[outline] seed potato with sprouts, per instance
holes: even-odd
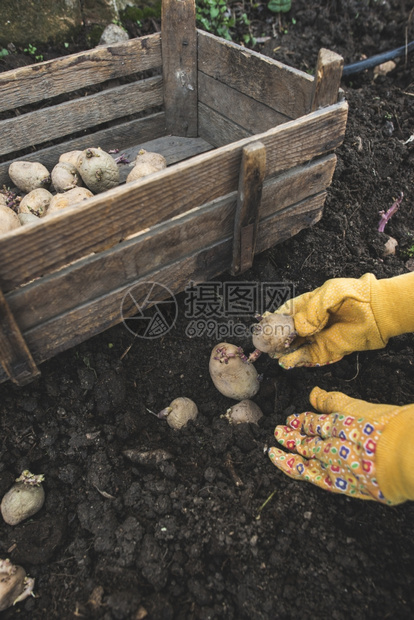
[[[28,193],[37,188],[48,188],[51,182],[51,178],[48,170],[44,165],[39,162],[17,161],[9,165],[8,173],[11,179],[18,189],[26,193]]]
[[[30,192],[23,197],[19,205],[18,210],[18,214],[32,214],[39,218],[46,216],[47,209],[53,197],[53,195],[47,190],[43,188],[38,188]]]
[[[5,610],[32,595],[33,597],[34,578],[28,578],[23,567],[17,565],[13,565],[8,558],[0,561],[0,612]]]
[[[159,170],[166,168],[167,162],[164,156],[158,153],[152,152],[147,151],[143,149],[141,149],[135,159],[134,166],[136,166],[145,163],[149,164],[155,168]]]
[[[21,226],[18,215],[11,209],[7,205],[0,204],[0,236],[20,227]]]
[[[198,412],[197,405],[190,399],[186,397],[178,397],[171,402],[169,406],[162,410],[157,416],[161,419],[165,419],[172,429],[179,430],[186,426],[189,421],[196,419]]]
[[[214,347],[211,354],[209,364],[209,369],[210,375],[215,386],[223,395],[236,400],[251,399],[258,391],[260,386],[258,374],[253,364],[247,358],[244,354],[241,348],[230,343],[222,342]]]
[[[75,166],[67,162],[59,162],[53,167],[51,174],[51,180],[53,186],[57,193],[65,192],[76,187],[82,186],[83,184],[81,177]]]
[[[78,156],[76,167],[80,174],[85,185],[94,193],[98,193],[103,192],[117,186],[120,180],[118,166],[110,154],[99,148],[87,148]]]
[[[66,192],[57,194],[53,197],[49,205],[47,212],[47,216],[57,213],[70,206],[74,206],[76,205],[81,207],[83,202],[92,197],[93,197],[93,193],[86,188],[80,187],[78,188],[74,188]]]
[[[261,352],[266,353],[275,358],[282,356],[290,346],[297,335],[295,331],[294,322],[292,317],[285,314],[272,313],[264,316],[258,324],[254,326],[252,339],[254,347]]]
[[[4,496],[1,502],[0,509],[3,518],[6,523],[10,525],[15,525],[37,513],[43,506],[45,498],[44,490],[41,483],[44,479],[44,475],[33,475],[29,470],[24,470],[21,475],[16,479],[15,483],[11,488]]]
[[[263,417],[263,413],[258,405],[249,399],[244,399],[229,408],[223,416],[231,424],[235,425],[245,423],[250,423],[257,424],[259,420]]]
[[[135,165],[129,173],[126,179],[126,183],[129,183],[159,171],[161,169],[149,163],[144,162],[139,164]]]

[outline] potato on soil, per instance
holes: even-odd
[[[139,165],[143,163],[147,163],[159,170],[163,169],[167,167],[167,162],[164,156],[158,153],[153,152],[149,152],[143,149],[141,149],[135,159],[134,166]]]
[[[142,163],[135,165],[129,173],[126,180],[126,184],[149,175],[153,173],[158,172],[161,168],[158,167],[146,162],[142,162]]]
[[[8,171],[10,178],[17,187],[22,191],[28,193],[37,188],[48,188],[51,182],[51,178],[49,172],[45,166],[39,162],[17,161],[11,164]]]
[[[252,363],[247,360],[240,348],[230,343],[222,342],[214,347],[210,356],[209,369],[210,375],[215,386],[223,395],[236,400],[250,399],[258,392],[260,385],[257,371]]]
[[[189,421],[195,419],[198,414],[198,409],[195,403],[190,399],[186,397],[178,397],[172,401],[168,407],[162,411],[164,415],[160,415],[160,417],[166,417],[167,422],[171,428],[178,430],[186,426]]]
[[[226,418],[230,424],[252,423],[257,424],[259,420],[263,417],[263,413],[258,405],[249,399],[245,399],[230,407],[222,417]]]
[[[88,148],[82,152],[78,158],[76,166],[85,184],[92,192],[97,193],[103,192],[112,188],[119,184],[119,170],[117,165],[112,156],[99,148]]]
[[[83,184],[81,177],[75,166],[67,162],[60,162],[52,168],[51,176],[52,184],[55,190],[59,193],[67,191],[76,187],[82,186]]]
[[[13,210],[6,206],[0,203],[0,236],[20,227],[21,225],[17,214]]]
[[[22,566],[17,565],[13,565],[9,559],[0,560],[0,612],[5,610],[28,597],[33,593],[34,579],[27,577],[26,572]]]
[[[297,335],[295,331],[293,318],[289,315],[283,314],[273,313],[265,316],[262,319],[253,329],[253,346],[263,353],[267,353],[273,357],[277,358],[283,355],[290,346]]]
[[[59,159],[59,163],[63,162],[64,163],[68,163],[72,165],[76,168],[77,168],[77,162],[79,157],[82,153],[82,151],[80,150],[75,150],[67,152],[66,152],[60,155]]]
[[[0,505],[0,511],[5,522],[10,525],[15,525],[32,516],[38,512],[43,506],[45,499],[45,493],[41,483],[44,478],[43,474],[37,475],[32,474],[28,470],[24,470],[19,478],[17,478],[15,483],[11,488],[4,496]]]
[[[47,216],[60,212],[61,210],[74,205],[82,206],[82,203],[91,197],[93,197],[93,193],[86,188],[78,187],[80,188],[75,188],[63,193],[60,193],[53,196],[48,208],[47,212]]]
[[[47,190],[42,188],[38,188],[30,192],[23,197],[19,205],[18,212],[20,214],[32,214],[40,218],[44,216],[53,197],[51,193]]]

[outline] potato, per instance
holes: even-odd
[[[253,346],[263,353],[267,353],[273,357],[277,358],[283,355],[292,343],[296,336],[293,318],[290,315],[273,313],[265,315],[262,319],[253,329]]]
[[[79,157],[82,153],[82,151],[80,150],[75,150],[67,152],[66,152],[60,155],[59,160],[59,162],[68,163],[77,168],[77,162]]]
[[[0,559],[0,612],[5,610],[19,602],[25,600],[28,596],[33,595],[33,591],[35,579],[27,577],[25,569],[21,566],[17,565],[13,565],[9,559]]]
[[[149,163],[144,162],[134,166],[128,175],[125,183],[129,183],[138,179],[146,176],[155,172],[157,172],[161,169]]]
[[[235,424],[250,423],[257,424],[259,420],[264,416],[259,406],[249,399],[245,399],[230,407],[222,417],[226,418],[230,424],[237,425]]]
[[[167,164],[166,160],[164,156],[158,153],[153,152],[149,152],[143,149],[141,149],[138,154],[135,160],[134,165],[135,166],[139,165],[143,163],[147,163],[159,170],[166,168]]]
[[[64,193],[60,193],[53,196],[48,208],[47,212],[47,216],[54,214],[70,206],[77,205],[81,205],[86,200],[93,196],[92,192],[86,188],[78,187],[80,188],[74,188]]]
[[[7,198],[5,194],[0,191],[0,205],[5,206],[7,206]]]
[[[17,214],[13,210],[6,206],[0,203],[0,236],[20,227],[21,225]]]
[[[49,172],[45,166],[39,162],[17,161],[11,164],[8,171],[10,178],[17,187],[24,192],[28,193],[37,188],[48,188],[51,182],[51,178]]]
[[[20,214],[32,214],[38,217],[43,217],[46,213],[48,207],[53,197],[51,193],[47,190],[42,188],[33,190],[24,196],[19,205],[18,212]]]
[[[258,392],[260,385],[257,371],[252,363],[248,361],[242,350],[238,347],[230,343],[222,342],[214,347],[210,356],[209,369],[210,375],[216,388],[224,395],[235,400],[251,399]]]
[[[94,193],[99,193],[115,187],[119,184],[119,170],[117,165],[112,156],[99,148],[90,148],[83,151],[77,161],[77,168],[86,186]]]
[[[81,177],[75,166],[73,164],[66,162],[60,162],[53,167],[51,174],[51,178],[54,189],[59,193],[64,192],[83,185]]]
[[[169,406],[162,410],[157,416],[161,419],[166,419],[170,427],[176,430],[183,428],[190,420],[194,420],[198,414],[198,409],[194,401],[186,397],[178,397],[171,402]]]
[[[18,216],[21,225],[25,225],[34,223],[38,223],[42,220],[39,217],[31,213],[19,213]]]

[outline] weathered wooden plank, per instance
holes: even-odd
[[[216,200],[139,235],[100,254],[90,256],[14,291],[5,297],[21,329],[26,330],[98,297],[102,297],[118,287],[121,282],[126,285],[143,277],[163,264],[168,264],[180,259],[200,249],[200,238],[204,247],[215,244],[224,239],[231,237],[233,233],[237,196],[236,191],[220,199]],[[265,219],[292,205],[324,191],[331,181],[336,161],[336,155],[330,155],[305,166],[301,166],[281,175],[266,180],[263,187],[260,211],[261,218]]]
[[[101,46],[90,50],[6,72],[0,73],[0,111],[12,109],[44,100],[45,95],[50,98],[77,90],[112,79],[156,68],[161,66],[161,38],[160,33],[108,46]]]
[[[201,137],[216,147],[221,147],[237,141],[252,135],[252,133],[224,116],[201,103],[198,104],[198,132]]]
[[[130,283],[126,286],[122,286],[105,297],[94,300],[90,303],[63,314],[24,333],[25,338],[38,364],[123,321],[120,312],[123,297],[131,287]],[[198,250],[191,255],[183,258],[174,263],[153,271],[140,281],[154,281],[169,287],[173,294],[183,291],[190,281],[201,282],[211,279],[227,270],[231,264],[232,244],[232,236],[212,246]],[[260,224],[256,250],[260,252],[290,237],[304,228],[317,222],[322,214],[325,192],[269,218]],[[0,367],[0,383],[8,378]]]
[[[319,51],[313,88],[311,107],[312,111],[325,106],[331,105],[337,102],[344,62],[343,58],[339,55],[329,50],[323,48]]]
[[[276,216],[270,216],[260,222],[257,242],[256,247],[256,253],[260,253],[276,244],[289,239],[305,228],[312,226],[320,220],[323,214],[323,208],[326,198],[327,192],[323,192],[305,200],[291,208],[278,213]]]
[[[193,137],[198,136],[197,129],[197,34],[195,24],[195,0],[162,0],[162,33],[161,37],[164,87],[164,107],[166,115],[167,131],[172,134],[180,136]]]
[[[198,82],[199,102],[211,108],[225,117],[236,123],[252,134],[261,133],[290,119],[284,115],[280,114],[271,108],[207,75],[199,71],[198,78]]]
[[[8,170],[11,163],[18,160],[31,161],[39,161],[50,170],[55,166],[62,153],[73,150],[81,150],[94,146],[98,146],[107,151],[115,148],[126,149],[136,144],[144,143],[151,139],[164,136],[166,132],[164,111],[146,117],[118,124],[112,127],[87,134],[44,149],[40,149],[36,151],[0,164],[0,185],[10,185],[10,179],[8,175]]]
[[[90,199],[80,208],[68,208],[66,212],[49,218],[40,224],[31,225],[10,233],[0,239],[0,285],[4,292],[89,254],[112,246],[128,236],[160,223],[237,189],[238,177],[242,148],[253,141],[260,140],[265,146],[267,153],[267,170],[269,175],[284,171],[327,153],[339,146],[344,138],[348,104],[342,102],[287,123],[255,136],[198,156],[127,185],[123,185]]]
[[[36,365],[6,300],[0,289],[0,364],[6,376],[18,385],[24,385],[30,381],[40,373]]]
[[[254,142],[244,147],[242,153],[242,159],[239,180],[238,196],[234,224],[231,272],[233,276],[245,271],[252,266],[255,250],[259,217],[259,209],[261,200],[263,183],[266,171],[266,150],[262,142]]]
[[[12,119],[8,119],[0,122],[0,154],[2,155],[51,140],[99,125],[99,124],[139,112],[163,104],[163,89],[161,76],[155,76],[144,80],[105,90],[99,93],[28,113]]]
[[[305,73],[287,66],[253,51],[205,32],[198,31],[198,44],[199,48],[198,69],[214,78],[272,108],[282,114],[294,119],[308,113],[310,109],[313,85],[313,78]]]

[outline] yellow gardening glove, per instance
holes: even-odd
[[[276,440],[292,453],[288,453],[275,447],[269,448],[268,454],[272,462],[291,478],[308,481],[326,490],[359,498],[374,500],[391,505],[414,499],[414,404],[401,407],[390,405],[380,405],[349,397],[341,392],[327,392],[315,386],[310,395],[310,401],[313,407],[323,415],[309,412],[288,416],[286,425],[276,426],[275,433]]]
[[[382,348],[386,345],[390,337],[414,331],[414,272],[388,279],[377,280],[373,274],[366,274],[359,279],[339,278],[326,281],[321,287],[290,300],[275,312],[293,316],[296,331],[299,337],[292,343],[296,350],[279,358],[279,364],[286,369],[301,366],[319,366],[339,361],[343,356],[356,351],[370,350]]]

